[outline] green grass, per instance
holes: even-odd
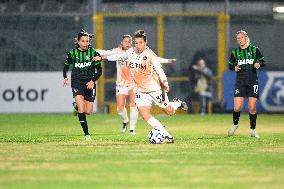
[[[25,188],[29,189],[36,188],[50,188],[54,189],[71,188],[178,188],[254,188],[258,189],[277,188],[284,188],[284,115],[259,115],[257,127],[261,138],[257,139],[249,137],[249,124],[248,115],[241,114],[240,126],[235,136],[230,138],[226,136],[227,131],[231,125],[231,115],[227,114],[207,116],[191,115],[179,115],[172,117],[157,115],[158,119],[167,126],[168,130],[175,138],[176,144],[150,145],[146,137],[150,127],[139,119],[136,136],[132,137],[128,134],[120,134],[120,119],[113,115],[99,115],[89,116],[88,120],[93,140],[88,142],[83,140],[82,132],[76,117],[62,114],[1,114],[0,119],[0,189]]]

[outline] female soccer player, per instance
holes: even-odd
[[[256,121],[257,117],[256,108],[257,99],[259,95],[259,90],[258,79],[256,70],[260,68],[265,66],[264,62],[264,58],[258,48],[250,44],[250,40],[248,35],[245,31],[241,30],[236,33],[237,40],[239,47],[232,50],[231,55],[229,62],[229,66],[230,70],[234,70],[237,74],[236,82],[235,84],[234,101],[233,124],[232,128],[228,132],[228,136],[232,136],[238,127],[239,118],[240,116],[240,112],[243,106],[244,102],[244,98],[247,97],[248,99],[248,107],[250,122],[250,126],[251,130],[250,134],[252,138],[253,137],[260,138],[256,131]]]
[[[100,56],[95,50],[95,49],[90,46],[90,40],[93,36],[82,30],[77,37],[76,48],[71,49],[67,56],[67,57],[63,71],[63,75],[64,79],[63,82],[63,86],[67,86],[69,82],[67,76],[67,72],[70,65],[73,65],[71,76],[71,86],[72,90],[78,109],[78,117],[84,133],[85,135],[85,140],[91,140],[90,134],[88,130],[88,126],[86,118],[86,114],[89,115],[92,113],[96,90],[95,82],[98,80],[102,73],[101,62],[99,61],[93,61],[96,57]]]
[[[187,105],[183,102],[178,99],[175,99],[175,102],[169,102],[167,94],[170,90],[166,76],[159,61],[159,59],[151,49],[147,48],[147,38],[145,32],[142,30],[138,30],[135,34],[134,40],[135,42],[135,48],[129,49],[126,53],[107,56],[107,59],[114,61],[120,59],[129,61],[130,65],[131,75],[135,83],[136,93],[135,102],[141,115],[146,122],[154,128],[161,130],[165,135],[165,142],[170,143],[174,143],[174,138],[171,136],[160,122],[152,116],[150,111],[151,109],[152,103],[154,103],[160,107],[169,115],[173,115],[178,107],[187,110]]]
[[[134,89],[135,84],[130,74],[130,70],[129,63],[127,60],[117,60],[116,63],[117,72],[116,87],[116,92],[117,110],[118,114],[122,119],[122,126],[121,131],[122,133],[126,132],[129,121],[126,108],[125,109],[126,101],[127,97],[129,97],[130,114],[130,134],[135,135],[135,130],[137,122],[138,116],[138,111],[134,101],[135,97],[135,93],[133,89]],[[120,46],[117,48],[110,50],[96,50],[102,55],[108,55],[119,54],[124,53],[131,48],[132,48],[132,38],[131,36],[127,34],[122,36],[122,40]],[[165,59],[158,57],[159,61],[162,63],[171,63],[176,60],[174,59]]]

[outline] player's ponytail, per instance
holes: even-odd
[[[241,30],[237,32],[236,35],[236,36],[241,33],[242,34],[246,37],[246,46],[249,46],[250,44],[250,39],[246,31],[242,30]]]
[[[134,35],[134,38],[143,38],[144,41],[147,42],[147,38],[146,34],[144,30],[137,30]]]
[[[90,37],[89,38],[89,44],[90,42],[89,46],[91,46],[91,41],[94,37],[94,35],[92,34],[87,33],[84,29],[80,29],[82,30],[80,31],[75,39],[75,43],[74,41],[75,45],[75,47],[78,48],[79,46],[78,42],[80,41],[81,37],[86,36]]]

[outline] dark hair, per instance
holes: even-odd
[[[80,29],[82,30],[80,31],[75,39],[75,45],[78,49],[79,45],[78,42],[80,41],[81,37],[86,36],[88,36],[90,40],[90,45],[88,46],[91,46],[91,41],[94,37],[94,35],[86,32],[84,29]]]
[[[134,35],[134,38],[143,38],[145,42],[147,41],[147,37],[145,31],[143,30],[137,30]]]

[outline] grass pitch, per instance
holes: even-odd
[[[205,116],[193,115],[179,115],[171,117],[160,115],[155,116],[166,126],[168,130],[175,138],[175,144],[151,145],[146,138],[150,127],[141,120],[139,120],[135,137],[120,133],[120,118],[115,115],[97,115],[87,117],[93,140],[88,142],[83,140],[82,132],[76,117],[62,114],[1,114],[0,119],[0,189],[21,188],[29,189],[38,188],[44,189],[49,188],[55,189],[70,188],[172,188],[253,188],[257,189],[278,188],[284,188],[284,115],[258,115],[257,128],[261,138],[257,139],[249,137],[249,122],[247,114],[241,114],[240,126],[235,136],[229,138],[226,134],[231,125],[231,114]]]

